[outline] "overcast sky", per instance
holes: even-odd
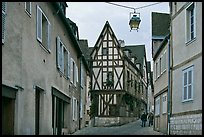
[[[165,13],[169,13],[169,2],[164,2],[151,6],[143,8],[136,10],[136,12],[139,12],[141,20],[140,27],[139,31],[134,30],[130,32],[129,22],[130,16],[130,12],[134,11],[133,9],[127,8],[122,7],[106,3],[107,2],[67,2],[68,7],[66,10],[66,17],[70,18],[74,22],[75,22],[78,27],[79,31],[79,39],[87,39],[89,47],[93,47],[95,44],[104,26],[106,21],[108,21],[116,36],[118,40],[120,39],[125,41],[125,45],[136,45],[145,44],[147,57],[147,61],[152,61],[151,48],[151,35],[152,37],[151,28],[151,13],[154,12]],[[135,8],[152,4],[156,3],[158,2],[113,2],[113,3],[122,5]]]

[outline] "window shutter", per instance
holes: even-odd
[[[42,12],[39,6],[37,6],[37,40],[39,40],[42,44]]]
[[[81,67],[81,77],[80,75],[81,79],[81,87],[83,87],[84,83],[82,82],[84,82],[83,78],[84,78],[83,74],[84,76],[84,69],[82,64]]]
[[[70,73],[71,71],[70,76],[71,74],[70,78],[70,82],[73,82],[73,59],[71,57],[70,64],[71,69]]]
[[[5,41],[5,34],[6,20],[6,2],[2,2],[2,43],[6,42]]]
[[[74,64],[73,69],[75,70],[73,71],[74,75],[74,82],[73,80],[75,87],[76,85],[76,76],[77,70],[76,65],[74,61],[75,66]]]
[[[75,105],[74,98],[72,98],[72,112],[73,120],[75,120],[74,114],[75,110],[74,112],[75,107],[74,103]]]
[[[75,65],[76,67],[76,82],[78,82],[78,69],[77,65]]]
[[[67,77],[70,78],[70,52],[68,50],[67,54],[68,58],[67,56],[67,62],[68,60],[67,65]]]
[[[47,47],[49,52],[51,52],[51,25],[49,21],[48,20],[48,25],[47,38]]]
[[[60,61],[61,65],[61,70],[64,74],[64,47],[62,43],[61,50],[61,63]]]
[[[57,57],[57,68],[60,69],[61,69],[60,64],[60,51],[61,53],[60,46],[60,37],[58,35],[57,40],[57,53],[56,51]]]

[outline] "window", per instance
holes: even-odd
[[[31,2],[25,2],[25,10],[27,14],[31,17]]]
[[[2,43],[6,42],[5,41],[5,37],[6,23],[6,7],[7,3],[6,2],[2,2]]]
[[[163,94],[162,99],[162,109],[163,113],[166,113],[167,111],[167,95],[165,94]]]
[[[64,60],[64,56],[63,53],[64,55],[63,49],[63,45],[64,45],[60,39],[59,35],[57,38],[57,69],[58,67],[60,71],[63,72],[64,72],[64,62],[63,64]]]
[[[154,79],[157,79],[158,75],[158,62],[156,62],[156,78]]]
[[[74,64],[75,68],[73,69],[75,69],[74,74],[74,82],[75,88],[78,81],[78,68],[76,64]],[[75,63],[75,62],[74,61],[74,63]]]
[[[37,24],[36,22],[37,26],[37,39],[40,43],[47,51],[51,52],[51,25],[48,19],[45,15],[42,10],[38,5],[37,8]]]
[[[158,76],[162,75],[161,74],[161,58],[160,56],[159,63],[159,72]]]
[[[102,55],[107,55],[108,53],[108,49],[105,47],[103,47],[102,50]]]
[[[159,115],[160,111],[160,96],[158,96],[155,100],[155,115]]]
[[[72,107],[73,113],[72,111],[73,116],[72,114],[73,117],[73,120],[76,121],[77,119],[77,100],[74,96],[72,99]]]
[[[59,36],[57,38],[57,67],[60,71],[61,72],[68,78],[70,78],[70,53],[66,48],[66,47],[61,40]]]
[[[75,88],[76,86],[77,81],[78,83],[78,68],[74,60],[73,59],[72,57],[71,59],[71,63],[70,61],[71,65],[71,68],[70,73],[71,71],[70,76],[70,82],[74,84]]]
[[[196,28],[196,24],[195,20],[196,22],[195,15],[195,6],[193,2],[186,10],[186,42],[188,42],[195,38],[196,33],[195,30],[196,32],[195,26]]]
[[[106,82],[108,87],[113,87],[114,83],[113,76],[113,72],[111,71],[110,70],[107,74],[107,81]]]
[[[193,98],[193,66],[192,66],[184,70],[183,71],[183,81],[182,92],[183,90],[182,95],[182,100],[185,101],[192,100]]]
[[[67,66],[67,70],[68,68],[67,73],[67,77],[70,78],[70,73],[71,67],[70,69],[71,64],[71,60],[70,53],[68,50],[68,54],[67,57],[68,55],[67,59],[68,57],[67,63],[68,61]]]
[[[84,85],[84,67],[85,66],[81,65],[81,86],[83,89]]]
[[[166,51],[164,51],[164,53],[162,57],[161,58],[161,73],[163,73],[166,69]]]

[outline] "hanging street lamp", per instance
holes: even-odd
[[[141,13],[136,13],[135,9],[134,8],[134,12],[130,12],[130,19],[129,23],[130,27],[131,30],[129,31],[133,30],[137,30],[138,32],[140,21],[141,23],[140,14]]]

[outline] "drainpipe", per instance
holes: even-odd
[[[168,128],[168,135],[170,135],[170,81],[171,83],[170,78],[170,64],[171,66],[170,59],[170,33],[167,38],[168,40],[168,85],[167,100],[167,111],[168,117],[167,118],[168,126],[167,124]]]

